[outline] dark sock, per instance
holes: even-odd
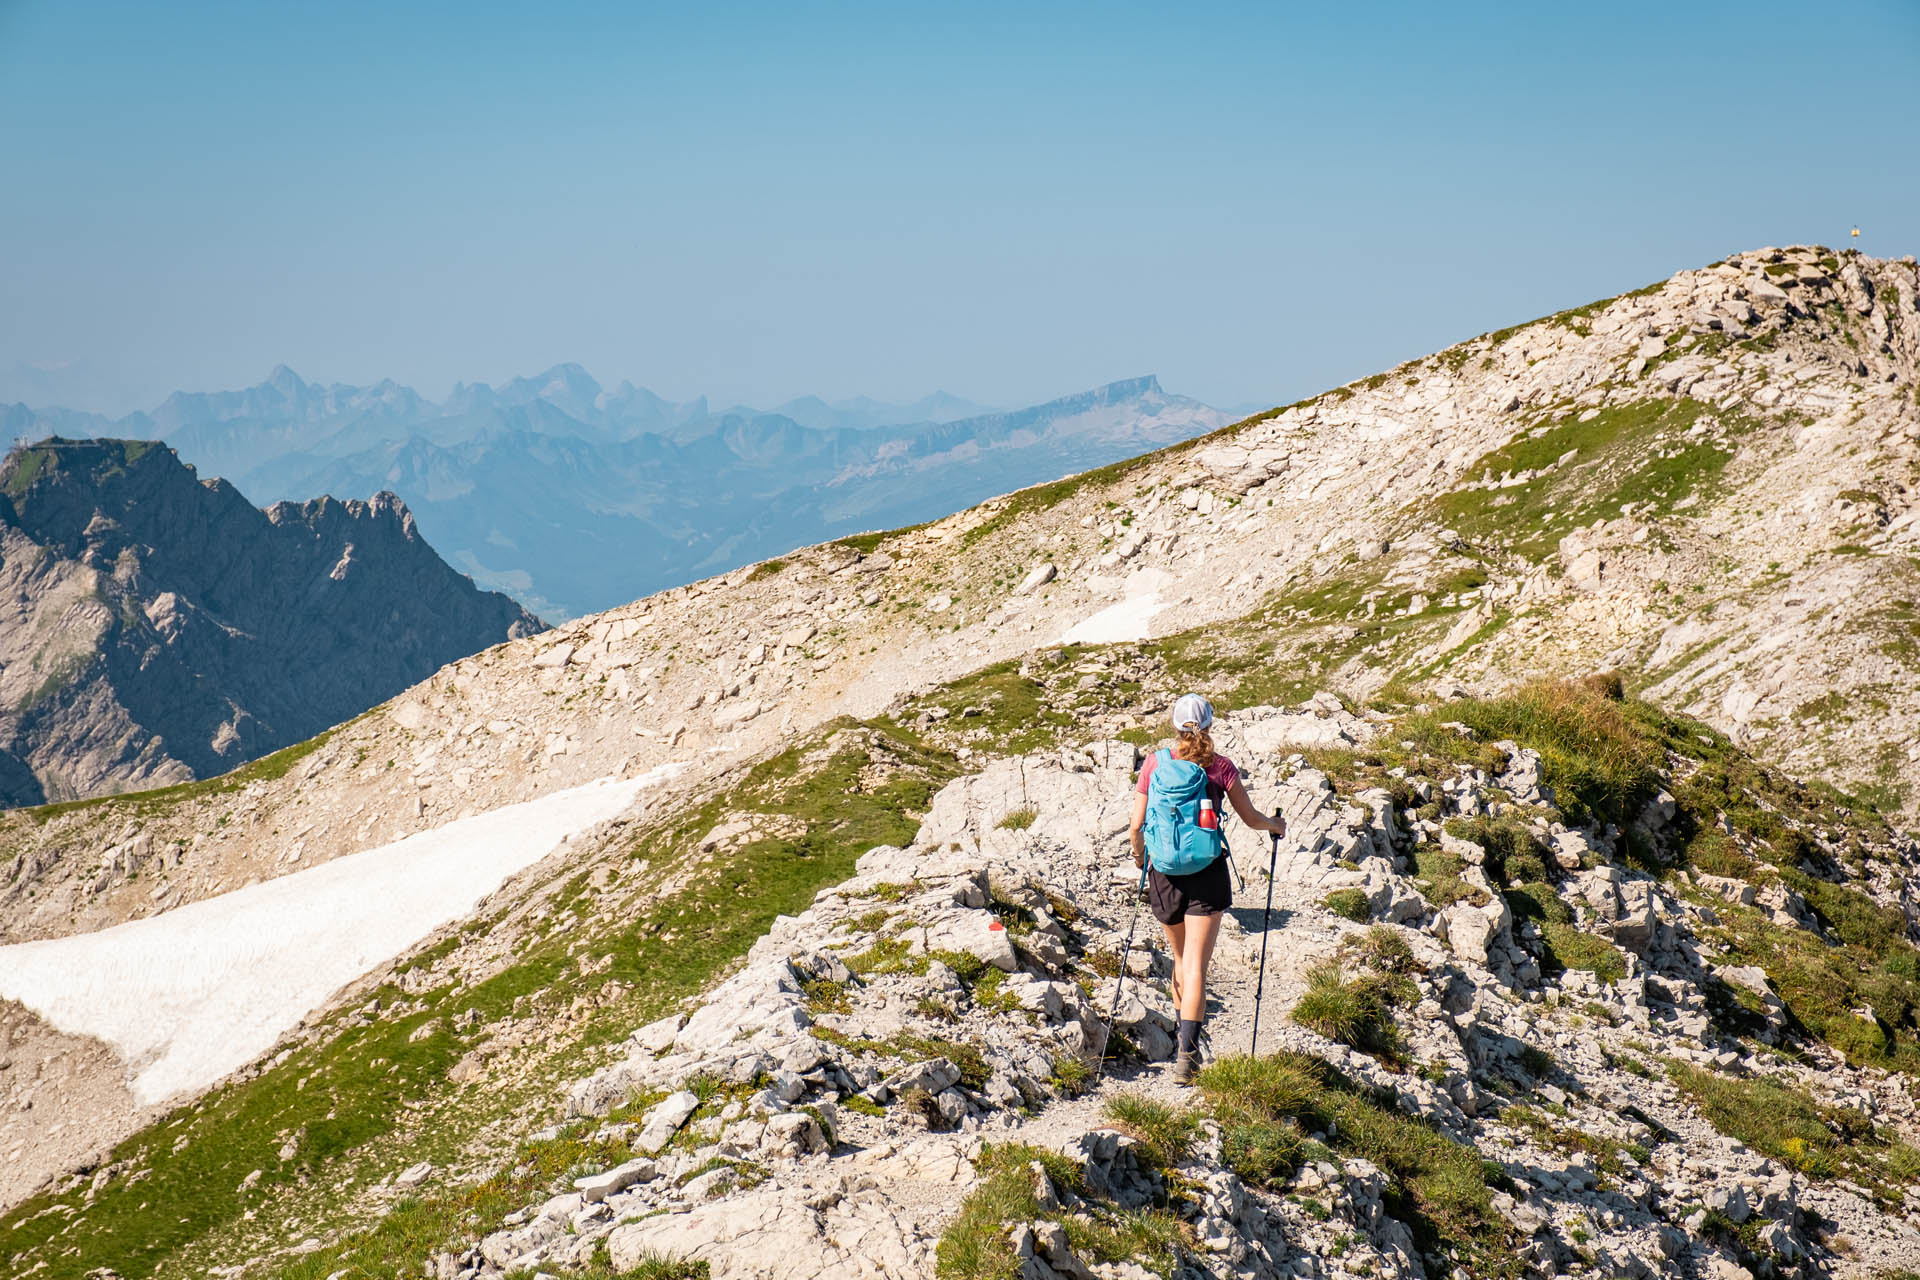
[[[1202,1023],[1195,1019],[1180,1019],[1178,1026],[1178,1052],[1192,1056],[1196,1051],[1198,1037]]]

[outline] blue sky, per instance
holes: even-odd
[[[1920,168],[1914,165],[1920,9],[1912,0],[1721,4],[964,5],[128,4],[0,0],[0,368],[75,362],[64,383],[103,401],[255,382],[279,361],[318,381],[398,379],[438,397],[457,379],[497,381],[568,359],[669,395],[766,404],[804,393],[912,398],[938,387],[993,403],[1024,403],[1141,372],[1219,405],[1291,399],[1486,330],[1632,287],[1736,249],[1847,236],[1878,255],[1920,252]]]

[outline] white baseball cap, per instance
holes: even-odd
[[[1210,729],[1214,719],[1214,709],[1206,698],[1192,693],[1178,697],[1172,706],[1171,721],[1176,731],[1195,729],[1202,731]]]

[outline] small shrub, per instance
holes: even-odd
[[[1371,904],[1368,895],[1361,889],[1354,887],[1332,891],[1324,900],[1324,905],[1335,914],[1357,923],[1364,923],[1371,918]]]
[[[1357,937],[1350,937],[1342,942],[1341,950],[1363,965],[1382,973],[1401,975],[1409,975],[1423,970],[1402,933],[1391,926],[1376,925]]]
[[[914,1005],[916,1013],[931,1020],[945,1022],[954,1022],[958,1020],[958,1014],[945,995],[931,995],[919,998]]]
[[[1528,1074],[1536,1078],[1545,1077],[1553,1071],[1556,1065],[1554,1059],[1544,1051],[1530,1044],[1523,1044],[1518,1053],[1519,1061]]]
[[[813,979],[802,983],[802,991],[806,999],[809,1010],[815,1014],[826,1013],[845,1014],[851,1012],[850,992],[846,985],[829,979]]]
[[[1008,830],[1025,830],[1031,827],[1037,818],[1037,810],[1030,806],[1009,811],[996,824],[997,828]]]
[[[1056,1059],[1053,1064],[1050,1082],[1057,1091],[1068,1097],[1077,1096],[1092,1084],[1094,1069],[1084,1059],[1069,1055]]]
[[[943,1126],[944,1118],[941,1114],[935,1097],[923,1087],[916,1085],[903,1090],[897,1097],[896,1104],[903,1113],[917,1117],[929,1129],[937,1129]]]
[[[1185,1159],[1196,1130],[1196,1116],[1185,1110],[1172,1107],[1137,1093],[1123,1093],[1110,1100],[1106,1107],[1106,1116],[1120,1125],[1139,1142],[1152,1163],[1164,1169],[1177,1165]]]

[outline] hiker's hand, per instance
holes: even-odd
[[[1136,869],[1144,869],[1145,865],[1145,859],[1144,852],[1136,849],[1133,854],[1133,861]]]

